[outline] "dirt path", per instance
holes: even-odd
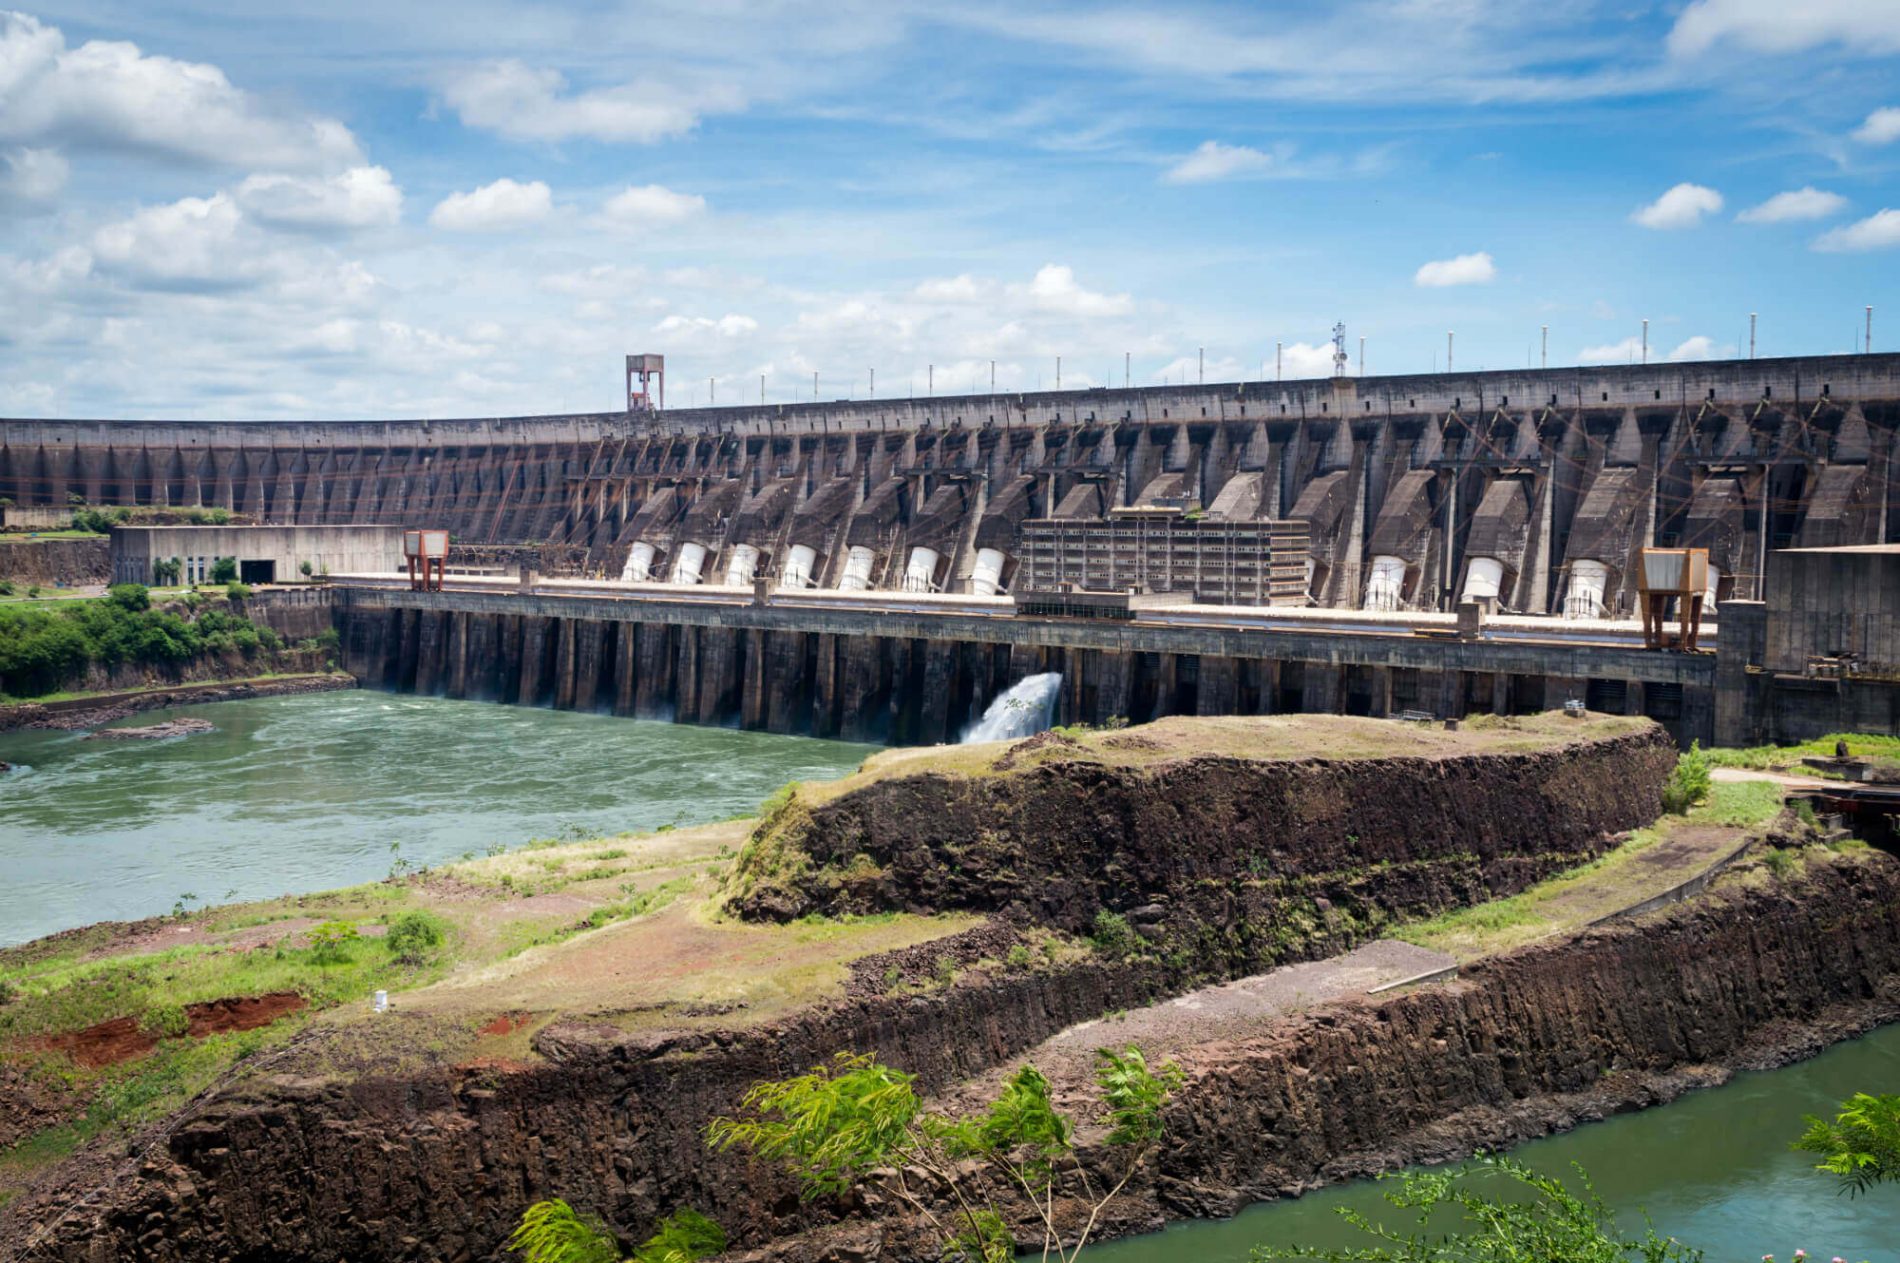
[[[1097,1049],[1137,1045],[1153,1063],[1193,1046],[1217,1040],[1239,1040],[1262,1032],[1278,1019],[1317,1004],[1363,995],[1375,988],[1455,965],[1453,957],[1396,940],[1378,940],[1328,960],[1295,964],[1233,982],[1200,989],[1146,1008],[1082,1023],[1059,1032],[1013,1063],[952,1090],[945,1105],[975,1108],[993,1096],[996,1084],[1025,1060],[1035,1065],[1049,1078],[1059,1099],[1083,1095],[1091,1083]]]
[[[1761,769],[1718,767],[1711,770],[1712,779],[1724,782],[1768,781],[1787,788],[1804,789],[1824,789],[1837,786],[1842,782]]]

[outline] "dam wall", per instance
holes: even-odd
[[[466,591],[426,592],[345,584],[333,588],[344,669],[373,688],[908,745],[953,741],[1006,688],[1032,673],[1062,672],[1056,722],[1144,721],[1170,714],[1339,713],[1380,717],[1418,709],[1441,717],[1538,712],[1577,698],[1594,710],[1654,717],[1682,742],[1710,739],[1715,709],[1713,656],[1656,653],[1608,644],[1459,639],[1315,629],[1285,631],[848,609]]]
[[[276,524],[390,523],[448,528],[462,544],[563,544],[584,573],[755,574],[827,589],[844,583],[966,592],[1009,579],[1022,556],[1022,523],[1033,519],[1102,520],[1119,508],[1170,508],[1219,521],[1301,520],[1310,532],[1308,599],[1319,605],[1446,609],[1464,592],[1495,589],[1499,606],[1528,613],[1626,613],[1634,603],[1634,552],[1646,544],[1708,547],[1720,598],[1759,599],[1769,549],[1900,540],[1894,459],[1900,411],[1900,355],[1881,355],[1206,385],[443,421],[223,422],[0,420],[0,494],[23,505],[106,504],[219,505]]]

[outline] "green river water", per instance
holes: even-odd
[[[1808,1263],[1826,1263],[1833,1257],[1884,1263],[1900,1260],[1900,1188],[1881,1189],[1854,1200],[1837,1195],[1834,1180],[1812,1170],[1813,1158],[1788,1149],[1808,1114],[1830,1115],[1850,1093],[1900,1091],[1900,1024],[1830,1048],[1811,1060],[1774,1071],[1741,1074],[1719,1088],[1691,1093],[1668,1105],[1621,1116],[1520,1146],[1513,1153],[1544,1172],[1570,1177],[1572,1162],[1581,1165],[1624,1228],[1640,1235],[1645,1211],[1658,1232],[1704,1250],[1706,1263],[1758,1263],[1766,1253],[1788,1263],[1797,1247],[1807,1250]],[[1414,1221],[1382,1200],[1391,1185],[1361,1181],[1250,1209],[1229,1220],[1180,1224],[1151,1236],[1110,1243],[1090,1255],[1094,1263],[1243,1263],[1258,1244],[1336,1246],[1375,1244],[1339,1220],[1338,1207],[1353,1207],[1392,1228],[1410,1228]]]
[[[354,691],[192,706],[134,716],[132,725],[192,714],[217,724],[216,732],[167,741],[87,742],[58,731],[0,734],[0,758],[17,766],[0,781],[0,945],[95,921],[162,914],[185,891],[214,902],[300,892],[375,879],[389,872],[391,841],[401,841],[401,857],[418,865],[577,829],[594,834],[714,820],[749,811],[786,780],[836,777],[857,765],[871,747],[510,706]],[[1769,1252],[1785,1263],[1799,1246],[1817,1263],[1833,1258],[1900,1263],[1900,1188],[1849,1201],[1787,1146],[1805,1114],[1826,1112],[1854,1090],[1900,1091],[1900,1025],[1838,1046],[1813,1060],[1775,1072],[1741,1075],[1724,1087],[1523,1146],[1515,1152],[1542,1169],[1561,1172],[1581,1162],[1609,1203],[1636,1225],[1645,1210],[1659,1229],[1706,1250],[1709,1263],[1756,1263]],[[1229,1221],[1192,1223],[1098,1249],[1096,1263],[1240,1263],[1256,1243],[1354,1244],[1335,1209],[1346,1204],[1397,1220],[1374,1183],[1360,1182],[1249,1210]]]
[[[213,732],[165,740],[84,741],[77,732],[31,731],[0,734],[0,760],[16,765],[0,782],[0,946],[103,919],[130,919],[165,913],[184,892],[215,903],[298,893],[382,878],[390,871],[394,841],[403,860],[421,865],[579,829],[590,835],[711,821],[749,812],[787,780],[833,778],[854,768],[874,746],[539,709],[353,690],[207,704],[138,714],[120,723],[141,726],[180,716],[197,716],[217,725]]]

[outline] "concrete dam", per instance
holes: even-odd
[[[1687,736],[1743,738],[1776,728],[1770,701],[1733,696],[1724,722],[1710,656],[1645,654],[1627,643],[1643,546],[1707,548],[1713,620],[1752,629],[1772,599],[1771,560],[1789,549],[1881,547],[1900,538],[1893,456],[1900,417],[1900,354],[1281,382],[448,421],[234,423],[16,420],[0,422],[0,493],[21,504],[219,505],[266,523],[445,527],[476,574],[523,566],[554,579],[607,581],[620,591],[338,592],[350,670],[404,688],[797,730],[942,741],[1010,683],[1038,670],[1064,671],[1064,718],[1300,710],[1453,715],[1541,709],[1574,697],[1596,709],[1649,715]],[[1074,616],[1013,623],[930,599],[976,601],[1070,587],[1164,593],[1232,616],[1151,615],[1111,629]],[[1267,631],[1242,610],[1291,605],[1341,612],[1341,620]],[[1891,728],[1892,697],[1796,707]],[[1449,611],[1476,602],[1495,621],[1488,633],[1458,635]],[[792,612],[799,593],[839,595],[842,610]],[[1729,672],[1742,692],[1765,661],[1749,658]],[[738,594],[771,591],[770,611]]]

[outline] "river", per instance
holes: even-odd
[[[0,780],[0,946],[103,919],[130,919],[166,913],[183,893],[213,903],[299,893],[382,878],[397,858],[419,866],[541,837],[600,834],[713,821],[750,811],[787,780],[830,779],[850,771],[874,746],[530,708],[354,690],[186,706],[137,714],[121,724],[141,726],[192,715],[216,724],[213,732],[164,740],[84,741],[77,732],[0,732],[0,760],[17,765]]]
[[[1900,1091],[1900,1024],[1842,1044],[1810,1060],[1775,1071],[1740,1074],[1719,1088],[1691,1093],[1668,1105],[1621,1116],[1520,1146],[1512,1152],[1542,1172],[1572,1178],[1571,1163],[1581,1165],[1625,1228],[1639,1234],[1646,1211],[1658,1232],[1703,1249],[1707,1263],[1757,1263],[1766,1253],[1785,1263],[1802,1247],[1812,1263],[1836,1257],[1878,1263],[1900,1261],[1900,1188],[1883,1188],[1854,1200],[1837,1195],[1833,1178],[1812,1171],[1813,1158],[1788,1149],[1808,1114],[1829,1115],[1854,1091]],[[1391,1228],[1410,1228],[1411,1220],[1382,1200],[1392,1185],[1360,1180],[1292,1200],[1256,1206],[1229,1220],[1181,1223],[1149,1236],[1111,1243],[1090,1252],[1091,1263],[1244,1263],[1255,1244],[1332,1246],[1374,1244],[1339,1220],[1338,1207],[1353,1207]]]

